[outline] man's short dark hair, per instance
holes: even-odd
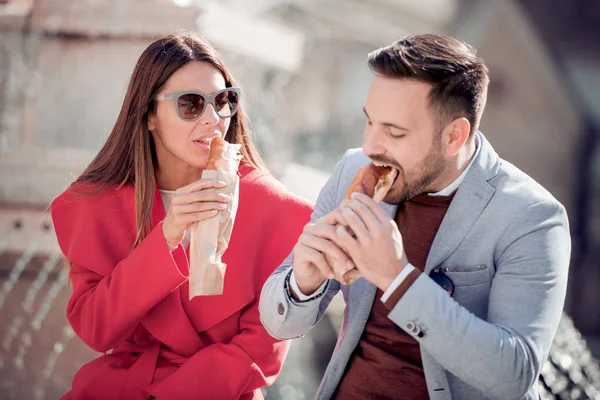
[[[477,131],[486,102],[489,79],[488,70],[481,58],[476,55],[475,49],[463,42],[450,37],[430,34],[423,34],[406,37],[370,53],[368,57],[369,68],[377,74],[391,79],[413,79],[431,84],[432,88],[429,94],[429,101],[438,130],[457,118],[464,117],[471,123],[470,137]]]

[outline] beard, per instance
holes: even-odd
[[[399,204],[409,200],[428,191],[433,183],[444,171],[446,167],[445,161],[441,149],[441,136],[436,136],[432,148],[421,163],[415,168],[407,173],[398,163],[393,160],[386,159],[375,156],[370,159],[388,164],[398,169],[398,176],[383,201],[389,204]]]

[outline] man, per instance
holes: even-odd
[[[270,334],[279,339],[299,338],[320,320],[333,296],[341,289],[346,303],[343,323],[336,348],[319,389],[316,399],[537,399],[536,383],[559,321],[565,297],[570,251],[568,224],[565,208],[537,183],[515,167],[499,158],[478,128],[487,97],[488,69],[470,46],[452,38],[433,35],[419,35],[405,38],[370,54],[369,66],[375,73],[364,108],[367,120],[362,150],[348,150],[321,192],[310,224],[306,226],[292,253],[264,284],[260,304],[261,320]],[[355,194],[351,200],[342,200],[358,169],[371,161],[396,168],[400,172],[381,206],[366,196]],[[348,286],[338,283],[347,272],[355,267],[363,278]]]

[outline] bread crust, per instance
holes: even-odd
[[[371,163],[360,169],[351,183],[345,195],[345,199],[349,199],[352,193],[357,192],[364,194],[372,198],[378,204],[382,202],[389,191],[398,174],[398,170],[392,167],[378,166]],[[342,278],[342,283],[348,285],[352,284],[356,279],[360,278],[361,274],[356,268],[346,272]]]
[[[222,159],[226,149],[226,143],[223,138],[219,136],[215,136],[210,142],[209,155],[208,161],[206,169],[209,170],[217,170],[217,162]]]
[[[352,193],[357,192],[364,194],[372,198],[378,203],[382,202],[390,189],[397,175],[397,170],[391,167],[380,166],[370,163],[360,169],[351,183],[345,195],[345,199],[349,199]]]

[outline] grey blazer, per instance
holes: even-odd
[[[565,208],[530,177],[499,157],[482,134],[478,132],[481,149],[456,194],[439,228],[426,263],[425,272],[413,284],[390,313],[389,318],[419,342],[428,391],[431,399],[538,399],[536,383],[559,322],[565,298],[571,244]],[[259,306],[262,324],[274,338],[289,339],[302,336],[320,320],[334,295],[341,289],[346,304],[342,326],[335,350],[316,395],[316,399],[329,399],[335,391],[366,324],[375,297],[376,287],[362,278],[349,287],[329,280],[324,295],[313,301],[298,303],[289,298],[285,288],[293,260],[291,254],[269,278],[263,288]],[[370,160],[359,150],[350,150],[345,154],[320,194],[312,217],[313,221],[335,209],[339,204],[358,169]],[[451,297],[426,275],[436,267],[445,267],[456,287]],[[393,204],[381,204],[393,219],[397,208]]]

